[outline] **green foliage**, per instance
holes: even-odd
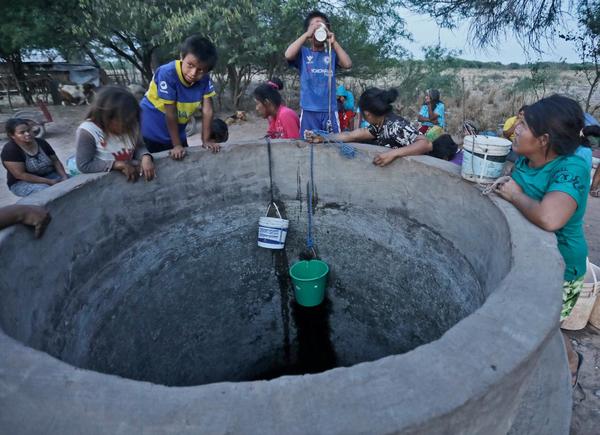
[[[591,102],[592,96],[600,86],[600,2],[596,1],[583,1],[580,5],[578,11],[578,21],[579,27],[577,31],[571,34],[561,34],[558,36],[567,41],[573,43],[581,61],[579,73],[583,75],[588,83],[589,87],[588,94],[584,106],[586,111],[593,113],[600,110],[600,104],[592,106]]]
[[[530,75],[517,80],[512,89],[512,94],[521,94],[524,100],[529,96],[533,99],[538,100],[544,97],[549,87],[558,81],[558,71],[555,69],[546,67],[541,63],[535,63],[530,66]]]

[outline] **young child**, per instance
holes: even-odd
[[[510,202],[530,221],[541,228],[555,233],[559,250],[565,262],[561,320],[568,316],[576,302],[583,287],[588,252],[583,224],[590,182],[590,169],[584,158],[575,154],[576,149],[586,140],[583,135],[584,121],[583,111],[577,102],[564,96],[553,95],[525,108],[523,118],[516,127],[514,149],[519,156],[510,177],[500,184],[496,191],[501,197]],[[569,338],[563,336],[568,356],[573,386],[575,386],[582,357],[573,350]]]
[[[17,196],[23,197],[47,188],[68,178],[64,168],[50,144],[42,139],[37,139],[32,135],[30,123],[26,119],[13,118],[6,121],[5,128],[10,141],[4,145],[1,154],[2,163],[7,171],[7,184],[11,192]]]
[[[309,13],[304,22],[305,32],[285,50],[285,57],[288,62],[299,70],[301,91],[300,96],[301,115],[300,120],[300,136],[304,137],[304,130],[322,130],[335,133],[340,132],[337,110],[335,76],[336,65],[346,69],[350,68],[352,64],[350,57],[339,44],[331,30],[328,17],[320,11],[314,11]],[[318,41],[314,34],[318,29],[320,34],[324,29],[327,34],[327,40],[322,42]],[[310,44],[310,48],[303,46],[308,40]]]
[[[136,181],[138,176],[144,176],[147,182],[155,177],[153,158],[143,145],[140,133],[140,110],[137,100],[127,89],[114,86],[105,86],[97,94],[84,122],[77,129],[75,158],[77,169],[83,173],[118,171],[123,173],[129,181]]]
[[[142,112],[142,134],[148,150],[153,153],[168,150],[173,159],[178,160],[183,159],[186,153],[184,147],[188,146],[185,130],[186,125],[198,107],[202,107],[202,146],[218,153],[220,146],[210,140],[213,111],[211,98],[215,93],[209,74],[217,62],[216,48],[208,39],[195,35],[187,38],[181,48],[181,59],[158,67],[148,89],[140,104]]]
[[[211,130],[210,141],[217,143],[222,143],[227,141],[229,136],[229,132],[227,123],[221,119],[217,118],[212,120],[211,126]]]
[[[269,119],[269,124],[267,134],[270,138],[292,139],[296,139],[300,137],[300,124],[298,116],[294,111],[283,104],[279,90],[283,90],[283,82],[279,79],[275,77],[267,82],[258,86],[253,93],[256,105],[256,111],[264,118]]]

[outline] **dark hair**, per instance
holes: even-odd
[[[325,23],[328,30],[331,30],[331,27],[329,19],[325,14],[317,10],[312,10],[314,11],[309,12],[304,21],[304,30],[307,31],[310,24],[310,21],[314,18],[319,17],[323,19]]]
[[[577,148],[581,145],[587,143],[586,139],[580,135],[584,126],[584,115],[581,107],[574,99],[555,94],[549,97],[544,98],[533,104],[526,107],[524,116],[527,124],[535,137],[539,137],[545,134],[549,135],[549,144],[556,153],[560,155],[566,155],[574,153]]]
[[[439,90],[435,89],[428,89],[427,91],[427,95],[429,95],[432,108],[432,110],[435,110],[437,106],[441,101],[440,100],[440,94]]]
[[[360,96],[358,105],[362,113],[363,112],[367,111],[377,116],[382,116],[391,112],[393,109],[392,103],[398,98],[398,91],[395,89],[384,90],[377,88],[369,88]]]
[[[211,132],[210,139],[218,143],[226,142],[228,139],[228,125],[222,120],[216,117],[211,123]]]
[[[433,148],[431,152],[427,155],[441,159],[446,160],[451,160],[454,156],[458,150],[458,146],[449,134],[443,134],[432,142]]]
[[[97,94],[86,116],[87,117],[107,133],[110,122],[114,120],[120,121],[126,135],[130,137],[134,144],[138,141],[139,137],[140,115],[140,107],[138,101],[129,90],[116,86],[104,86]]]
[[[5,129],[6,133],[9,137],[14,135],[17,127],[21,125],[28,125],[29,127],[29,123],[27,120],[20,118],[9,118],[5,123]]]
[[[207,65],[209,71],[215,67],[218,57],[216,48],[212,42],[206,38],[199,35],[191,35],[181,44],[181,56],[184,57],[188,54],[191,54]]]
[[[528,105],[524,105],[518,110],[517,114],[523,111],[524,112],[528,107]]]
[[[268,100],[276,107],[279,107],[282,103],[282,98],[278,90],[283,90],[283,83],[280,79],[276,77],[272,77],[269,81],[260,85],[254,90],[253,95],[257,100],[263,104]]]
[[[600,126],[596,125],[589,125],[585,127],[582,130],[583,135],[587,137],[590,136],[599,137],[600,139]]]

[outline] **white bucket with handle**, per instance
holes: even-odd
[[[265,216],[259,218],[258,239],[258,246],[269,249],[283,249],[285,245],[285,242],[289,225],[289,220],[285,219],[282,219],[281,215],[277,206],[274,202],[271,202],[268,207]],[[279,217],[268,217],[270,209],[272,205],[273,205]]]
[[[480,183],[492,183],[502,175],[506,159],[511,150],[512,142],[506,139],[496,137],[480,135],[469,135],[464,137],[463,148],[463,159],[461,171],[461,175],[464,179]]]

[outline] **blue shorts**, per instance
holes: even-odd
[[[317,112],[302,110],[300,118],[300,137],[304,139],[304,131],[309,130],[313,131],[317,130],[328,131],[328,126],[329,116],[328,112]],[[331,111],[331,123],[332,133],[339,133],[340,129],[338,115],[338,111]]]

